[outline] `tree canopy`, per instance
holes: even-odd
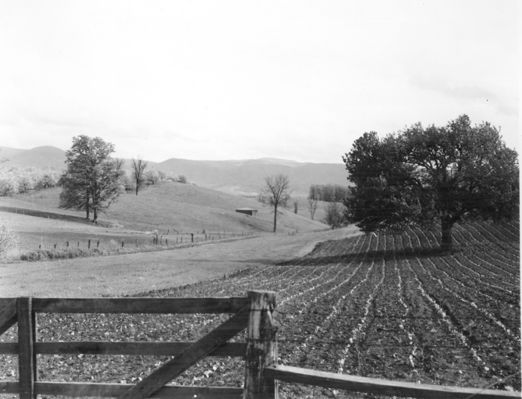
[[[349,180],[353,182],[352,196],[346,199],[347,217],[364,231],[371,231],[397,228],[414,224],[418,225],[439,223],[441,228],[441,248],[450,249],[452,245],[451,231],[455,223],[467,218],[499,219],[512,217],[518,214],[519,194],[519,173],[517,153],[505,145],[497,128],[487,122],[472,126],[468,116],[463,115],[442,127],[432,126],[425,128],[419,123],[399,132],[380,139],[376,132],[365,133],[355,141],[350,152],[343,156]]]
[[[86,210],[86,218],[89,219],[91,210],[93,214],[93,222],[97,223],[98,212],[109,207],[117,198],[122,191],[120,179],[123,174],[121,161],[109,157],[114,151],[114,146],[98,137],[93,138],[83,135],[73,137],[73,145],[66,153],[66,170],[60,180],[62,191],[60,195],[60,207]]]

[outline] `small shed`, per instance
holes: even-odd
[[[249,208],[238,208],[237,207],[236,212],[252,216],[254,216],[256,215],[258,211],[257,209]]]

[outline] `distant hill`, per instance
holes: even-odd
[[[41,146],[27,150],[17,149],[6,147],[0,147],[0,164],[3,166],[22,168],[53,169],[59,171],[64,168],[65,155],[65,151],[51,146]]]
[[[258,231],[271,232],[273,216],[272,207],[267,207],[253,199],[241,197],[193,185],[170,182],[164,182],[141,190],[138,196],[132,193],[124,194],[99,218],[125,228],[146,231],[158,229],[162,231],[181,232],[193,232],[205,230],[209,232],[227,232]],[[16,196],[2,198],[2,205],[66,214],[73,216],[84,216],[84,212],[66,211],[58,208],[60,188],[54,188]],[[278,232],[298,232],[327,229],[326,225],[309,219],[304,211],[301,215],[283,209],[278,219]],[[235,212],[235,208],[253,208],[258,210],[257,216],[249,216]]]
[[[281,173],[289,177],[293,196],[307,196],[310,185],[315,184],[332,184],[347,185],[346,172],[343,164],[315,163],[305,163],[276,159],[263,159],[236,161],[199,161],[180,159],[171,159],[157,164],[154,167],[170,175],[185,175],[189,181],[199,185],[230,193],[244,195],[257,195],[264,184],[264,178],[268,176]]]
[[[281,173],[288,176],[290,181],[293,196],[306,196],[311,184],[334,184],[347,185],[346,172],[343,164],[321,163],[306,163],[289,160],[270,158],[247,160],[202,161],[173,158],[159,163],[149,162],[149,168],[164,172],[168,175],[176,176],[183,175],[192,183],[205,187],[233,194],[247,196],[256,196],[264,184],[264,178],[268,176]],[[61,171],[64,167],[65,151],[52,146],[43,146],[28,150],[0,147],[0,167],[50,169]],[[125,163],[125,169],[130,173],[130,162],[128,159]]]

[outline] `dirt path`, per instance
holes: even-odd
[[[0,296],[5,297],[28,295],[36,296],[59,297],[71,296],[78,297],[112,296],[132,294],[193,283],[214,278],[249,267],[270,264],[302,256],[311,251],[317,242],[342,238],[358,233],[354,226],[341,229],[327,231],[303,233],[291,236],[287,235],[266,235],[249,239],[220,243],[209,244],[188,248],[123,255],[82,258],[54,261],[7,264],[0,265]]]

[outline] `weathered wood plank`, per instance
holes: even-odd
[[[449,399],[490,399],[513,398],[521,398],[521,393],[486,389],[420,384],[355,376],[320,371],[288,366],[279,365],[274,367],[267,367],[264,373],[274,378],[283,381],[331,388],[345,390],[355,392],[364,392],[392,396],[412,397],[426,399],[438,399],[442,398]]]
[[[34,385],[36,378],[36,355],[34,351],[35,330],[34,319],[34,314],[32,310],[32,301],[30,297],[22,297],[17,299],[16,309],[17,307],[18,331],[18,355],[19,377],[19,395],[20,399],[36,399],[36,394],[34,389]]]
[[[6,331],[13,325],[16,323],[16,298],[4,298],[0,303],[0,336]]]
[[[49,382],[36,382],[35,387],[36,393],[42,395],[61,395],[71,397],[80,397],[84,396],[99,397],[116,397],[129,390],[134,384],[96,383],[71,383]],[[150,397],[155,398],[173,398],[192,399],[196,397],[200,399],[215,399],[219,398],[228,399],[241,399],[243,390],[241,388],[221,387],[215,387],[211,386],[207,387],[166,385],[155,394]],[[18,393],[18,382],[0,381],[0,393]]]
[[[93,397],[116,397],[124,393],[134,386],[133,384],[90,383],[63,383],[41,382],[36,384],[36,389],[38,394],[47,395],[61,395],[73,397],[89,396]],[[196,398],[216,399],[220,398],[227,399],[240,399],[242,394],[242,388],[215,387],[179,386],[171,385],[167,385],[162,388],[155,394],[149,397],[156,398],[176,398],[191,399]]]
[[[250,299],[250,310],[248,327],[247,342],[245,376],[245,388],[244,399],[274,399],[278,398],[278,389],[277,382],[272,378],[267,377],[264,373],[264,368],[277,363],[277,347],[276,336],[277,328],[272,315],[276,305],[276,296],[275,292],[260,291],[251,291],[247,294]]]
[[[1,343],[0,344],[0,354],[17,354],[18,352],[18,343],[16,342],[9,342],[5,343],[3,342]]]
[[[19,391],[19,383],[14,381],[0,381],[0,394],[9,393],[18,393]]]
[[[189,342],[38,342],[34,344],[34,349],[37,354],[87,354],[110,355],[178,355],[189,347],[193,343]],[[224,357],[222,356],[244,357],[246,352],[246,343],[227,343],[214,351],[207,356]],[[2,343],[0,345],[0,354],[18,354],[18,343],[14,342]]]
[[[89,341],[87,342],[40,342],[35,344],[35,352],[41,354],[87,354],[110,355],[178,355],[192,345],[192,342],[101,342]],[[246,343],[228,343],[213,351],[209,356],[227,356],[244,357],[246,352]],[[16,349],[16,347],[5,345],[5,349]],[[2,353],[2,344],[0,344],[0,353]]]
[[[248,304],[248,299],[244,297],[218,298],[146,298],[137,297],[133,298],[33,298],[33,308],[35,312],[60,313],[175,313],[179,314],[202,313],[235,313]]]
[[[119,397],[123,399],[133,399],[149,397],[163,386],[201,359],[205,357],[238,333],[245,329],[247,325],[249,314],[247,306],[241,310],[222,324],[194,343],[178,356],[170,360],[154,371],[135,386],[124,394]]]

